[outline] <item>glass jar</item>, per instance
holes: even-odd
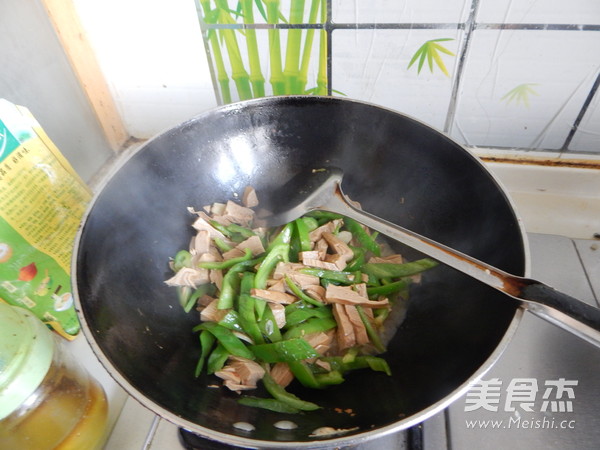
[[[65,347],[67,343],[53,333],[38,319],[25,309],[8,305],[0,302],[0,448],[26,450],[65,449],[101,449],[106,438],[108,406],[104,390],[74,359]]]

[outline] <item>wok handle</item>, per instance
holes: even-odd
[[[566,330],[575,335],[595,345],[600,347],[600,309],[583,302],[540,282],[533,280],[526,280],[530,283],[523,288],[518,298],[526,301],[525,308],[537,316]]]
[[[600,309],[596,308],[556,290],[538,281],[516,276],[508,273],[444,245],[354,207],[343,193],[338,183],[333,196],[329,197],[325,203],[318,208],[341,214],[359,221],[366,226],[421,252],[426,255],[520,301],[523,306],[534,314],[550,322],[595,345],[600,347]]]

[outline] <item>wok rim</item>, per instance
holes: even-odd
[[[92,188],[93,196],[84,213],[74,240],[71,261],[71,280],[75,309],[85,338],[99,362],[108,373],[127,394],[153,413],[177,426],[210,440],[245,448],[327,448],[362,444],[409,428],[423,422],[442,411],[461,397],[487,373],[501,357],[516,333],[525,311],[522,305],[516,307],[514,315],[505,332],[492,353],[468,379],[444,398],[417,413],[386,426],[348,436],[338,435],[328,439],[305,441],[268,441],[224,433],[207,428],[185,419],[167,410],[150,399],[130,383],[109,360],[94,337],[83,310],[78,288],[77,271],[77,263],[83,231],[90,215],[98,199],[115,174],[132,158],[153,142],[171,130],[184,127],[207,116],[219,114],[232,110],[243,109],[248,105],[277,102],[288,99],[318,99],[328,102],[347,102],[377,108],[409,119],[437,133],[461,149],[478,164],[496,185],[505,198],[514,214],[517,226],[520,233],[523,247],[524,277],[530,276],[531,264],[529,243],[526,231],[514,201],[501,181],[479,158],[444,132],[420,120],[391,108],[360,100],[346,98],[308,95],[288,95],[265,97],[241,101],[215,107],[200,113],[187,120],[166,129],[141,144],[126,151],[116,157]]]

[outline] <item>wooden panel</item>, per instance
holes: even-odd
[[[71,0],[42,0],[67,56],[96,115],[109,144],[113,150],[117,151],[121,149],[130,137],[123,124],[121,118],[91,46],[83,29],[76,10]]]

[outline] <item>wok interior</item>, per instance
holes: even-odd
[[[501,189],[476,160],[450,139],[411,119],[385,109],[339,98],[271,98],[225,107],[196,118],[150,141],[121,167],[100,192],[82,228],[76,259],[76,279],[82,320],[109,371],[118,371],[131,393],[173,415],[182,418],[192,430],[206,435],[208,430],[261,440],[310,441],[308,435],[317,427],[354,428],[358,434],[408,418],[451,394],[474,374],[497,347],[515,314],[516,306],[497,293],[444,266],[425,274],[422,284],[413,286],[407,316],[385,354],[394,376],[363,370],[348,375],[345,383],[318,392],[290,386],[289,391],[323,406],[322,410],[293,417],[237,405],[237,395],[222,388],[206,388],[217,381],[216,377],[192,377],[199,352],[198,337],[190,332],[199,319],[196,313],[185,314],[179,305],[175,291],[162,283],[169,276],[168,261],[179,249],[186,247],[193,232],[187,206],[199,209],[204,205],[233,198],[248,185],[255,187],[263,204],[298,171],[330,165],[344,169],[344,192],[361,203],[364,209],[513,273],[523,274],[525,262],[522,236],[513,211]],[[290,431],[277,430],[272,423],[282,419],[293,420],[299,427]],[[238,420],[254,424],[257,430],[250,434],[231,427]],[[349,414],[336,412],[335,408],[353,411]]]

